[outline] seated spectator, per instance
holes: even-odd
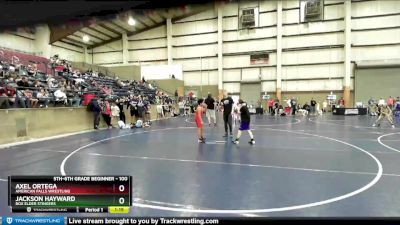
[[[0,86],[0,109],[6,109],[10,108],[10,103],[7,93],[6,88],[2,86],[1,88]]]
[[[42,86],[39,80],[35,80],[33,84],[32,83],[32,87],[39,88]]]
[[[30,104],[30,105],[32,108],[36,108],[38,103],[38,99],[34,96],[33,97],[33,92],[31,90],[27,89],[25,89],[24,94],[26,99],[29,100]]]
[[[39,103],[44,103],[39,105],[40,108],[44,108],[42,107],[48,108],[48,105],[50,101],[50,97],[48,91],[43,88],[40,88],[40,90],[37,94],[37,98],[39,101]]]
[[[30,86],[28,81],[27,77],[23,76],[21,80],[17,82],[17,85],[21,87],[28,87]]]
[[[68,104],[67,103],[67,97],[64,89],[63,88],[59,88],[61,89],[57,89],[54,93],[54,96],[56,101],[60,101],[63,102],[64,105]]]
[[[286,116],[286,114],[282,105],[279,105],[278,108],[278,114],[281,116]]]
[[[79,92],[71,91],[71,87],[69,86],[68,86],[70,90],[67,90],[68,96],[68,102],[70,106],[75,107],[79,107],[81,103],[81,98],[78,93]]]
[[[311,110],[311,106],[309,105],[308,105],[307,101],[303,106],[303,109],[307,111],[308,111],[309,114]]]

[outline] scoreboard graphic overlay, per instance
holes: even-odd
[[[9,195],[8,204],[11,208],[11,212],[37,212],[56,213],[65,212],[106,213],[124,213],[129,212],[129,208],[132,204],[132,176],[8,176],[8,183],[9,184],[8,191]]]

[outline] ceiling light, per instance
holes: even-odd
[[[134,26],[136,23],[136,21],[131,17],[129,17],[128,22],[128,23],[130,26]]]
[[[85,42],[89,42],[90,39],[89,36],[85,35],[83,37],[83,41]]]

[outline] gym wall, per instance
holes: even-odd
[[[283,1],[282,78],[282,93],[324,93],[334,92],[338,94],[343,92],[344,79],[345,9],[343,0],[325,1],[324,12],[324,21],[308,23],[299,23],[299,1]],[[232,93],[240,93],[240,81],[251,81],[260,80],[262,92],[275,93],[276,89],[276,42],[277,20],[277,1],[243,1],[242,2],[225,4],[222,9],[223,17],[223,88]],[[218,85],[217,42],[217,11],[211,6],[209,10],[173,23],[173,62],[183,64],[185,86]],[[354,69],[354,62],[364,60],[374,60],[400,58],[400,4],[395,0],[385,1],[353,1],[351,7],[352,51],[351,49],[352,72]],[[129,37],[129,59],[131,63],[139,61],[154,64],[167,64],[166,25]],[[249,30],[240,30],[238,24],[238,9],[252,6],[259,6],[259,26]],[[256,51],[269,51],[269,64],[250,65],[250,53]],[[120,61],[120,53],[112,52],[94,57],[95,63],[100,62],[104,63],[107,57],[110,64]],[[354,71],[351,76],[351,89],[354,94]]]
[[[376,101],[381,97],[386,100],[390,97],[388,96],[396,97],[400,96],[400,88],[399,84],[400,72],[400,68],[366,68],[360,69],[359,67],[356,71],[355,82],[355,102],[362,102],[366,105],[368,101],[372,96]]]
[[[34,34],[28,33],[21,30],[16,31],[6,32],[0,33],[0,47],[7,48],[13,50],[20,51],[31,54],[34,54],[48,58],[53,55],[58,54],[61,58],[66,59],[70,61],[82,62],[84,59],[83,48],[79,46],[69,44],[65,42],[60,42],[58,41],[50,45],[48,44],[49,42],[48,37],[45,36],[50,34],[47,25],[38,25],[36,28],[40,30]]]

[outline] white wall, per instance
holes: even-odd
[[[47,55],[51,56],[57,54],[62,58],[72,61],[81,62],[84,60],[83,53],[83,48],[60,42],[56,42],[49,46],[44,43],[48,43],[48,38],[38,35],[28,33],[20,31],[16,31],[11,33],[0,33],[0,47],[4,47],[10,49],[24,52],[28,53],[41,55],[45,57],[49,57]],[[40,43],[43,42],[42,47],[47,49],[42,49],[38,48],[38,43]],[[47,56],[42,55],[45,51]],[[38,38],[42,38],[45,40],[38,40]]]
[[[34,44],[34,35],[28,34],[24,32],[15,32],[11,33],[0,33],[0,47],[2,47],[12,49],[29,53],[33,53],[35,51]]]
[[[62,58],[70,61],[79,62],[83,62],[84,60],[83,48],[67,44],[60,42],[55,42],[51,47],[51,56],[58,54],[60,58]],[[88,62],[91,62],[91,58],[90,61]]]

